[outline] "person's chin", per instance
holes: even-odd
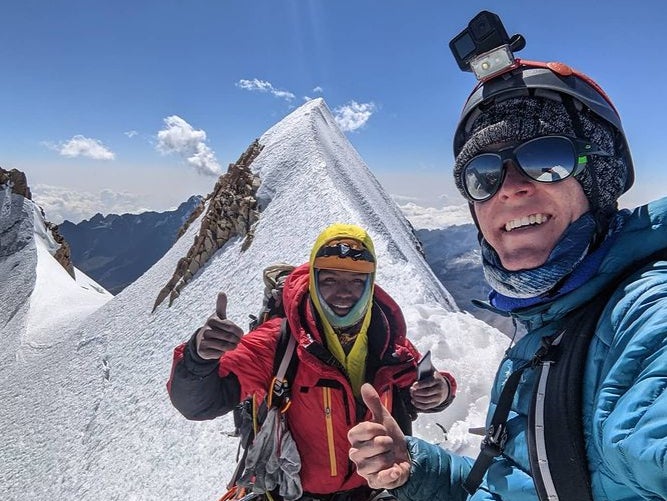
[[[529,249],[523,248],[521,249],[516,249],[503,253],[499,253],[502,265],[507,271],[516,271],[541,267],[547,260],[550,253],[542,249]]]
[[[496,251],[500,257],[503,267],[510,271],[515,271],[536,268],[543,265],[547,260],[555,242],[552,243],[553,239],[550,234],[537,231],[529,231],[505,236],[499,243],[499,247]]]

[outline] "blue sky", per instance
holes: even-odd
[[[589,74],[604,87],[620,111],[637,166],[637,181],[626,203],[644,202],[663,194],[667,179],[663,165],[667,104],[662,95],[667,70],[663,60],[667,14],[654,2],[598,2],[472,1],[324,0],[208,1],[51,1],[3,2],[0,10],[0,167],[22,169],[46,208],[73,215],[106,210],[167,209],[193,193],[209,193],[216,179],[201,173],[234,162],[250,142],[308,98],[323,97],[337,117],[349,116],[347,136],[390,194],[417,198],[424,204],[458,203],[450,176],[452,135],[462,104],[475,83],[471,74],[459,72],[446,44],[480,9],[499,13],[509,33],[523,33],[528,45],[519,55],[528,59],[561,60]]]

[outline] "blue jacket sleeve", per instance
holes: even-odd
[[[470,458],[453,454],[437,446],[413,437],[406,437],[407,443],[412,465],[410,477],[407,483],[397,489],[391,491],[400,501],[463,501],[469,498],[463,487],[463,483],[471,468],[473,460]]]

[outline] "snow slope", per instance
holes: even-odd
[[[410,337],[421,350],[431,349],[436,366],[454,372],[460,384],[459,396],[451,407],[443,413],[418,418],[415,433],[457,451],[476,455],[480,439],[467,433],[468,426],[482,426],[492,377],[507,340],[500,333],[468,314],[459,312],[448,292],[441,286],[416,248],[416,241],[399,209],[380,186],[336,125],[325,103],[320,99],[308,102],[265,133],[259,140],[265,147],[251,166],[262,178],[259,194],[262,208],[252,245],[242,253],[240,238],[229,242],[197,273],[170,308],[164,303],[151,314],[154,299],[192,243],[200,223],[196,221],[167,254],[138,280],[88,318],[72,334],[36,359],[27,360],[9,374],[0,372],[0,401],[9,403],[0,410],[0,433],[4,439],[0,455],[0,490],[6,493],[3,499],[112,500],[215,500],[223,493],[234,466],[238,440],[227,435],[233,428],[230,415],[210,422],[188,422],[170,404],[166,390],[173,347],[188,338],[213,310],[217,291],[224,290],[229,295],[228,316],[242,326],[261,305],[261,268],[276,261],[304,263],[314,240],[323,227],[334,221],[354,222],[370,229],[378,255],[378,282],[403,306]],[[446,435],[436,422],[448,429]]]

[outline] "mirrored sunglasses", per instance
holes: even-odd
[[[505,163],[511,159],[520,172],[532,180],[545,183],[557,182],[578,174],[586,167],[588,155],[612,156],[587,140],[558,135],[535,137],[518,145],[504,148],[494,152],[487,152],[477,155],[467,162],[462,171],[463,185],[469,200],[480,202],[488,200],[496,194],[502,185],[507,171]]]

